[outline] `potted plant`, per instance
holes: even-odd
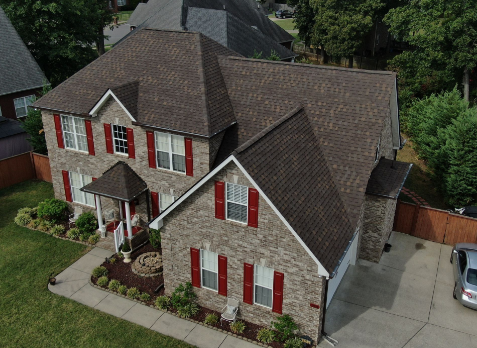
[[[122,253],[124,257],[124,263],[129,263],[131,262],[131,258],[130,256],[132,251],[128,241],[126,240],[124,240],[122,247]]]
[[[53,275],[53,273],[51,273],[49,277],[49,284],[51,285],[55,285],[56,281],[56,279]]]

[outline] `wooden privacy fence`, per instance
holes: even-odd
[[[0,160],[0,189],[6,187],[25,181],[32,179],[38,179],[50,182],[52,182],[51,171],[48,157],[43,155],[28,152],[26,153]]]
[[[394,224],[393,230],[399,232],[407,234],[431,241],[453,245],[457,243],[477,243],[477,219],[449,213],[449,212],[428,207],[398,201],[396,209]]]

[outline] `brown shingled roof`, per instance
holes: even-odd
[[[378,164],[374,169],[369,180],[367,185],[366,194],[376,195],[396,199],[399,194],[410,171],[413,164],[389,160],[385,158],[381,158]]]

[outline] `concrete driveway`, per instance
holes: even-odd
[[[452,270],[452,266],[449,261],[452,247],[393,232],[390,241],[392,245],[391,253],[384,253],[379,265],[359,259],[355,266],[350,266],[331,303],[326,316],[325,331],[332,337],[339,341],[338,347],[403,347],[407,348],[428,347],[438,348],[457,347],[477,347],[477,311],[462,307],[452,296],[454,284]],[[322,341],[318,347],[332,347],[326,342]]]

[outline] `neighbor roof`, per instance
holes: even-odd
[[[366,192],[368,194],[386,197],[396,199],[398,196],[411,169],[412,164],[387,159],[383,157],[379,161],[378,165],[373,170],[367,185]]]
[[[40,88],[48,81],[35,60],[15,29],[3,10],[0,7],[0,96],[33,89]]]
[[[0,116],[0,138],[4,138],[15,135],[23,133],[27,133],[26,132],[21,126],[21,122],[16,120],[10,119]]]
[[[98,195],[130,202],[142,193],[147,189],[147,184],[123,161],[118,162],[105,172],[103,174],[100,178],[81,188],[80,190],[85,192]]]

